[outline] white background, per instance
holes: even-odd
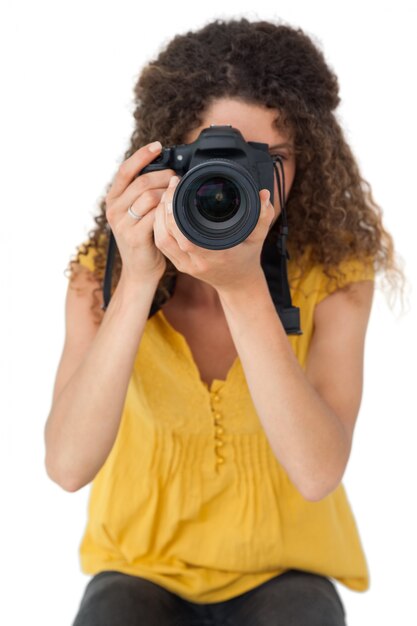
[[[79,571],[78,548],[86,520],[89,487],[69,494],[48,479],[44,467],[43,429],[50,407],[54,379],[64,340],[64,300],[68,282],[63,273],[69,259],[92,226],[97,203],[120,162],[133,126],[132,89],[141,69],[176,34],[197,28],[217,17],[280,18],[314,36],[340,79],[342,102],[339,114],[365,178],[371,181],[376,201],[383,206],[385,226],[393,235],[409,281],[408,312],[400,317],[398,306],[393,313],[380,289],[376,293],[366,344],[365,387],[351,455],[344,481],[366,551],[371,574],[371,589],[361,594],[336,583],[347,610],[349,626],[376,624],[411,624],[415,618],[416,513],[413,507],[416,491],[416,403],[415,399],[416,299],[412,288],[416,280],[416,122],[417,102],[415,93],[416,14],[411,1],[384,2],[258,1],[256,13],[248,0],[220,0],[193,4],[121,1],[3,2],[0,16],[1,68],[1,335],[1,545],[3,578],[0,620],[7,625],[37,624],[63,626],[71,624],[89,578]]]

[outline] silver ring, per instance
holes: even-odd
[[[141,216],[137,214],[133,211],[131,205],[128,210],[128,214],[133,218],[136,220],[138,220],[142,219],[143,216]]]

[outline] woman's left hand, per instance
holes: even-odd
[[[179,177],[173,176],[168,187],[155,211],[154,232],[155,244],[165,256],[169,258],[178,270],[182,273],[186,273],[213,286],[218,291],[232,290],[244,288],[253,280],[263,274],[261,263],[261,253],[263,244],[275,215],[274,207],[269,201],[270,195],[268,189],[262,189],[259,193],[261,205],[260,217],[256,226],[249,236],[241,243],[231,248],[220,250],[211,250],[195,245],[184,236],[176,224],[172,211],[172,201],[175,189],[179,181]]]

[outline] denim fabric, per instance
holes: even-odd
[[[190,602],[148,580],[114,571],[105,571],[94,576],[87,585],[73,626],[342,626],[346,626],[344,606],[334,584],[327,578],[319,575],[298,570],[290,570],[249,591],[226,601],[204,604]]]

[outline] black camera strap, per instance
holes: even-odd
[[[274,157],[273,162],[277,183],[281,208],[281,212],[278,221],[279,229],[278,238],[275,244],[268,235],[262,248],[261,263],[269,288],[270,294],[282,323],[287,334],[301,334],[299,308],[292,306],[291,295],[288,281],[287,266],[288,253],[286,249],[286,241],[288,234],[288,229],[285,205],[285,182],[282,162],[279,157]],[[111,298],[112,273],[114,262],[115,250],[117,246],[112,230],[107,224],[109,236],[108,242],[106,266],[103,284],[103,297],[104,303],[101,309],[106,310]],[[175,290],[176,276],[173,276],[166,287],[171,298]],[[154,315],[161,307],[154,298],[149,312],[148,319]],[[280,165],[281,175],[279,175],[276,163]]]
[[[292,305],[291,294],[288,280],[287,261],[290,257],[286,247],[286,243],[288,235],[288,227],[285,203],[285,179],[282,161],[280,157],[274,157],[273,162],[277,185],[281,212],[277,220],[279,231],[275,243],[271,237],[277,233],[269,233],[264,242],[261,255],[261,263],[275,307],[287,334],[302,334],[300,326],[300,313],[299,308]],[[277,162],[280,169],[281,177],[278,171]]]

